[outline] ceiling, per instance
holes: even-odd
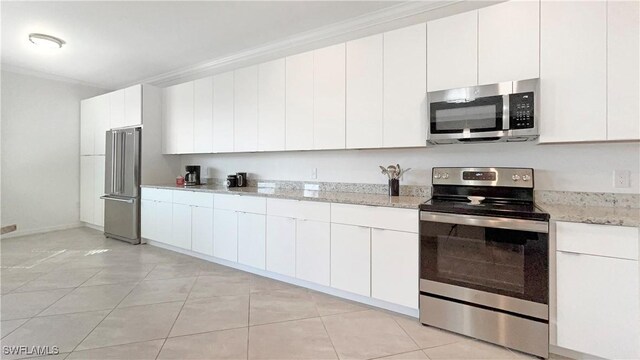
[[[63,77],[109,89],[114,89],[168,72],[226,56],[302,33],[340,22],[399,4],[395,1],[172,1],[166,2],[144,1],[105,1],[59,2],[1,1],[1,61],[3,66],[16,68]],[[45,50],[34,46],[28,40],[28,34],[35,32],[43,33],[63,38],[67,44],[60,50]]]

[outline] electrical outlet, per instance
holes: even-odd
[[[614,170],[614,188],[629,188],[630,186],[630,171],[628,170]]]
[[[317,179],[317,168],[313,168],[311,172],[311,178],[313,179]]]

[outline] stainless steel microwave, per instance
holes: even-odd
[[[539,79],[525,80],[431,92],[427,93],[429,126],[427,126],[427,141],[431,144],[447,144],[456,143],[514,141],[527,141],[536,139],[539,135],[537,121],[538,113],[538,101]]]

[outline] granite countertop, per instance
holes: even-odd
[[[640,226],[640,208],[617,207],[601,206],[585,206],[575,205],[557,204],[537,203],[537,206],[551,215],[551,220],[559,221],[585,223],[592,224],[612,225],[636,227]]]
[[[167,185],[143,185],[140,187],[176,190],[180,190],[226,194],[256,196],[287,199],[338,203],[362,205],[390,207],[412,209],[417,210],[422,202],[428,199],[424,197],[414,196],[401,196],[391,197],[387,195],[377,194],[357,193],[333,191],[326,191],[304,190],[254,187],[232,188],[216,185],[206,185],[183,187],[185,186]]]

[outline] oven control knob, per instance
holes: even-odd
[[[524,180],[525,182],[530,180],[532,178],[528,175],[523,175],[522,178],[523,182]]]
[[[442,174],[442,178],[444,179],[448,179],[449,178],[449,174],[445,172],[445,173]]]
[[[520,180],[520,176],[516,174],[512,175],[512,180],[514,181],[518,181]]]
[[[435,173],[434,175],[434,179],[439,179],[441,178],[441,174],[439,173]]]

